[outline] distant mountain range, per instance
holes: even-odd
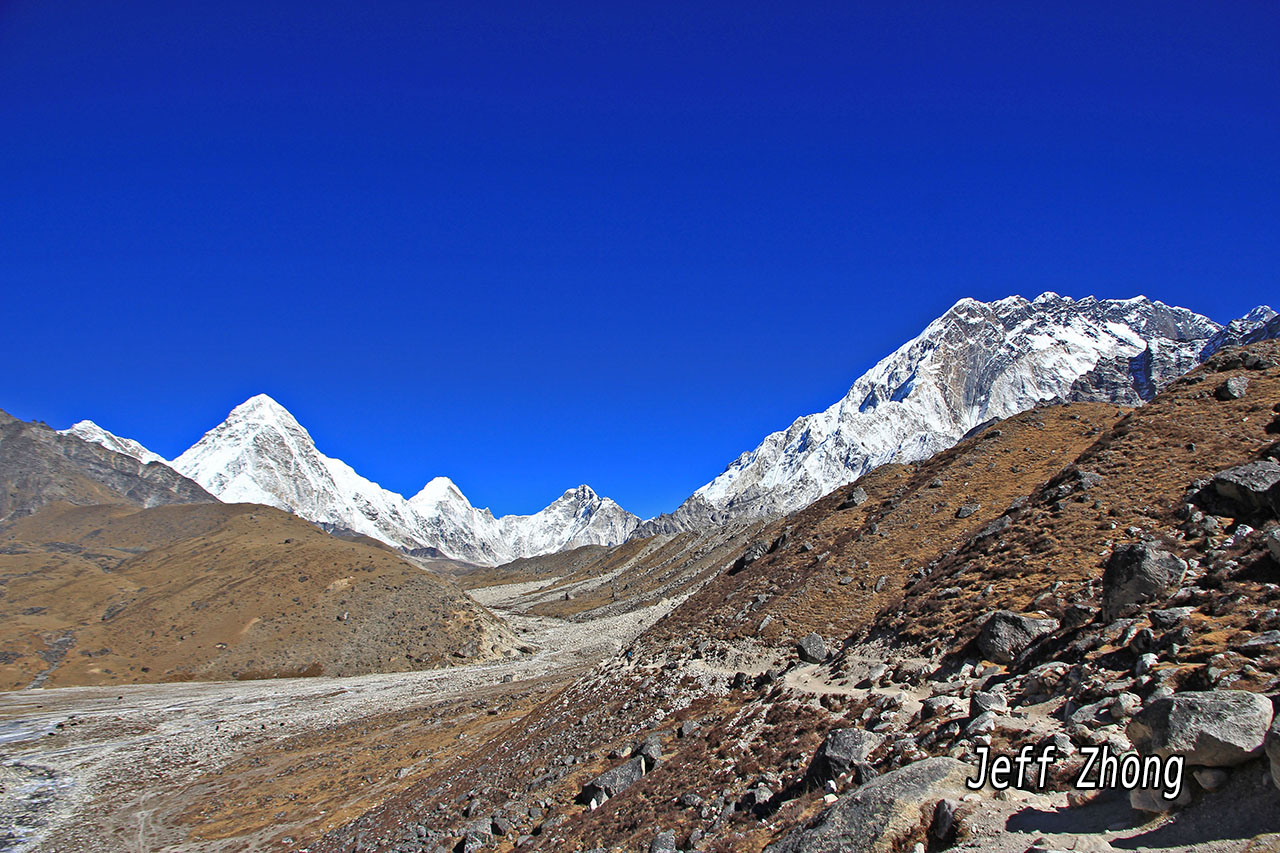
[[[223,502],[257,503],[284,509],[330,529],[367,535],[413,552],[450,557],[479,564],[493,564],[590,544],[614,545],[625,540],[641,520],[585,485],[569,490],[537,514],[496,517],[487,509],[476,509],[447,477],[436,477],[410,500],[360,476],[348,464],[320,453],[309,434],[285,408],[267,395],[257,395],[233,409],[227,418],[176,459],[165,464],[198,483]],[[116,436],[89,421],[82,421],[65,432],[147,462],[161,459],[136,442]]]
[[[740,457],[672,512],[644,522],[584,485],[568,491],[535,515],[494,517],[488,509],[476,509],[447,477],[436,477],[409,500],[362,477],[344,462],[321,454],[307,432],[286,409],[265,394],[250,398],[182,455],[167,464],[224,502],[254,502],[282,508],[326,527],[364,534],[408,550],[490,565],[590,544],[615,545],[629,538],[696,529],[744,517],[763,517],[794,511],[882,464],[920,460],[950,446],[978,426],[1051,401],[1104,401],[1137,406],[1222,347],[1280,336],[1280,316],[1264,305],[1226,326],[1191,311],[1141,297],[1123,300],[1072,299],[1048,292],[1032,300],[1015,296],[988,303],[965,298],[854,382],[848,393],[827,410],[800,418]],[[134,440],[118,437],[87,420],[63,431],[145,462],[163,461]]]

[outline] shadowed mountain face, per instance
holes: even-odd
[[[0,410],[0,522],[30,514],[49,504],[60,501],[75,504],[126,504],[143,507],[171,504],[217,502],[215,498],[199,485],[163,464],[148,464],[72,435],[61,434],[42,424],[23,422]]]

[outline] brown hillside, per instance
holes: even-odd
[[[450,583],[411,564],[383,545],[339,539],[286,512],[251,504],[174,505],[142,510],[126,506],[74,507],[58,503],[0,529],[0,684],[7,690],[36,683],[51,686],[406,671],[485,659],[508,649],[506,629]]]
[[[754,636],[771,645],[815,631],[829,638],[842,638],[867,624],[877,612],[899,601],[907,579],[943,552],[959,546],[1093,443],[1123,412],[1111,404],[1083,403],[1039,408],[1017,415],[917,465],[887,465],[763,530],[755,546],[768,552],[746,565],[718,577],[647,633],[645,641],[655,649],[691,638],[737,639]],[[849,499],[859,489],[867,500],[853,507]]]
[[[1251,370],[1242,366],[1239,350],[1225,351],[1171,385],[1153,401],[1133,411],[1079,455],[1076,460],[1031,497],[1026,506],[1011,513],[1008,531],[966,543],[964,548],[940,558],[930,576],[909,589],[900,608],[883,612],[878,627],[906,641],[929,641],[952,648],[974,636],[981,617],[991,609],[1040,610],[1059,617],[1070,604],[1098,605],[1103,563],[1115,545],[1130,542],[1156,542],[1188,560],[1208,596],[1264,602],[1274,596],[1267,586],[1280,581],[1256,534],[1237,541],[1235,524],[1253,519],[1218,518],[1208,528],[1187,523],[1197,487],[1216,472],[1252,460],[1276,448],[1280,430],[1280,343],[1268,340],[1249,349],[1271,367]],[[1229,631],[1209,639],[1210,647],[1227,639],[1243,644],[1262,624],[1246,617],[1203,622],[1198,633]],[[1248,378],[1248,390],[1242,399],[1220,400],[1214,392],[1231,377]],[[1101,475],[1088,489],[1082,486],[1081,473]]]

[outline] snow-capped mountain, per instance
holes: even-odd
[[[167,463],[164,458],[146,448],[137,441],[117,436],[89,420],[81,420],[70,428],[57,431],[62,434],[69,435],[100,445],[108,449],[131,457],[145,464],[152,462]]]
[[[584,544],[615,544],[625,540],[640,520],[584,485],[567,492],[545,509],[533,515],[495,518],[488,509],[476,509],[447,477],[435,478],[410,501],[360,476],[345,462],[325,456],[316,447],[310,435],[284,407],[266,395],[257,395],[234,409],[225,420],[170,464],[225,502],[254,502],[279,507],[327,527],[351,530],[406,549],[434,549],[446,556],[478,563],[495,564]]]
[[[988,303],[965,298],[856,381],[846,395],[827,410],[800,418],[732,462],[723,473],[694,493],[676,511],[642,524],[633,536],[703,527],[743,516],[764,516],[794,511],[885,463],[920,460],[952,445],[976,426],[1054,400],[1105,400],[1133,406],[1150,399],[1162,385],[1191,369],[1218,348],[1261,334],[1274,325],[1275,312],[1263,306],[1225,327],[1199,314],[1140,297],[1124,300],[1072,299],[1048,292],[1031,301],[1015,296]]]

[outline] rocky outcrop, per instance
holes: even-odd
[[[1204,692],[1184,692],[1151,702],[1128,724],[1127,735],[1139,752],[1145,755],[1181,756],[1191,765],[1218,767],[1237,765],[1257,756],[1262,752],[1273,717],[1272,702],[1260,694],[1236,690],[1216,690]]]
[[[1106,620],[1116,619],[1139,606],[1167,597],[1181,585],[1188,566],[1184,560],[1170,553],[1146,544],[1129,544],[1116,547],[1107,561],[1103,576],[1103,615]]]
[[[930,758],[882,775],[841,798],[812,825],[795,830],[766,849],[770,853],[889,853],[909,849],[914,841],[923,841],[933,821],[938,802],[948,798],[960,798],[969,792],[964,782],[974,774],[969,765],[951,758]]]
[[[0,411],[0,521],[28,515],[49,504],[59,501],[80,505],[121,503],[148,508],[167,504],[216,503],[217,499],[196,483],[162,464],[148,463],[73,436],[61,434],[40,423],[27,423]]]
[[[1034,641],[1058,629],[1059,621],[1049,618],[1037,618],[1014,613],[1006,610],[992,612],[984,622],[976,640],[977,646],[982,655],[993,662],[1005,664],[1011,663]]]
[[[636,755],[626,762],[599,775],[585,785],[579,799],[584,802],[594,802],[599,804],[625,790],[645,776],[645,758],[641,755]]]
[[[845,728],[830,731],[815,756],[810,769],[810,775],[815,778],[835,778],[854,769],[855,765],[868,759],[887,740],[884,735],[858,728]]]
[[[807,635],[797,643],[797,650],[801,660],[807,663],[821,663],[826,659],[828,652],[826,645],[821,636],[815,632]]]
[[[1211,486],[1218,497],[1232,504],[1245,513],[1264,511],[1280,514],[1280,463],[1271,458],[1251,462],[1220,472],[1214,476]]]

